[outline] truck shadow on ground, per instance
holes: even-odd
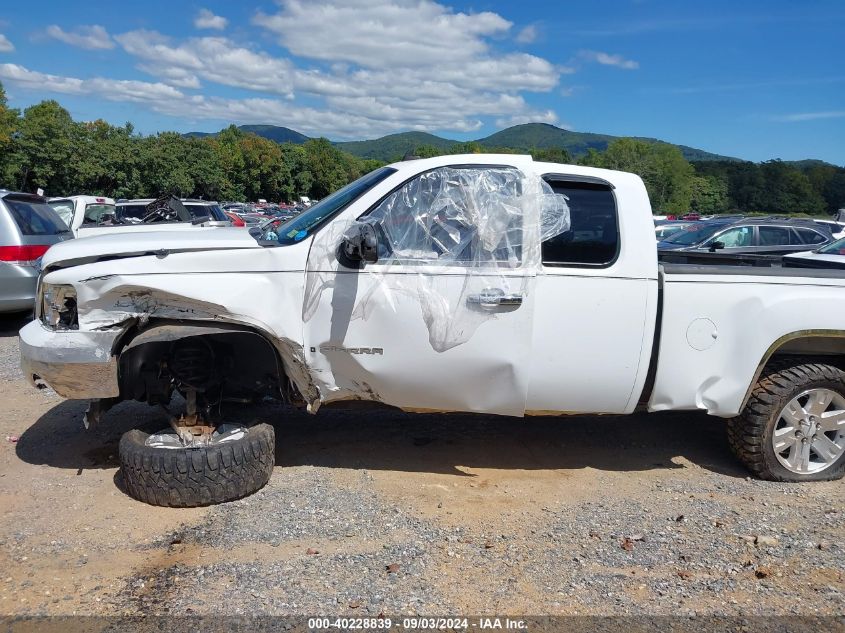
[[[724,421],[698,413],[670,413],[611,416],[532,417],[521,419],[469,414],[411,414],[390,410],[324,409],[315,417],[286,406],[267,403],[231,408],[225,414],[227,420],[249,424],[260,420],[273,423],[276,433],[277,466],[313,466],[344,469],[361,469],[473,476],[460,468],[539,470],[560,470],[590,468],[608,471],[668,470],[684,468],[683,459],[712,472],[734,477],[747,477],[747,473],[731,454],[725,436]],[[167,427],[167,417],[161,409],[134,402],[121,403],[105,415],[100,428],[88,432],[81,427],[86,402],[64,401],[45,413],[21,436],[15,449],[19,458],[29,463],[78,470],[118,467],[117,446],[122,433],[135,427],[151,433]]]

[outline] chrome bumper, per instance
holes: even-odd
[[[56,331],[46,328],[38,321],[32,321],[20,331],[21,368],[28,381],[34,386],[39,387],[45,383],[56,391],[62,397],[70,399],[91,399],[115,397],[119,396],[118,370],[117,358],[111,354],[116,339],[121,334],[120,330],[91,332],[71,331]]]

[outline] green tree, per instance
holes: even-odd
[[[140,196],[142,192],[140,157],[138,155],[139,138],[135,136],[133,127],[129,122],[121,127],[112,126],[101,119],[82,126],[75,147],[77,165],[72,189],[64,193],[84,192],[88,194],[109,196],[117,198],[128,198]]]
[[[20,159],[20,155],[17,151],[16,144],[13,137],[18,128],[19,122],[19,111],[8,107],[7,97],[1,82],[0,84],[0,187],[11,188],[16,188],[15,175],[19,170],[17,163]]]
[[[655,143],[628,138],[621,138],[610,143],[604,152],[589,151],[582,164],[635,173],[643,179],[649,194],[653,210],[680,213],[688,211],[690,202],[692,181],[694,169],[683,157],[678,147],[663,143]]]
[[[310,197],[320,199],[343,186],[353,179],[349,168],[354,162],[346,159],[343,153],[335,147],[325,138],[307,140],[304,146],[308,168],[313,177],[312,183],[309,193]]]
[[[147,196],[156,197],[161,194],[171,194],[179,196],[189,196],[193,192],[194,183],[189,171],[189,163],[193,159],[189,154],[186,140],[180,134],[172,132],[165,132],[157,135],[144,138],[140,146],[140,152],[142,168],[142,187]]]
[[[23,191],[33,191],[40,187],[49,195],[60,195],[69,190],[75,180],[74,170],[78,167],[74,150],[82,134],[81,126],[75,123],[68,112],[55,101],[49,100],[26,108],[20,121],[18,137],[16,141],[19,164],[17,178],[17,186]]]
[[[564,148],[550,148],[538,149],[536,148],[531,151],[532,158],[536,161],[556,163],[566,164],[570,164],[573,162],[570,153]]]
[[[793,167],[779,160],[767,161],[761,165],[761,171],[764,182],[761,202],[762,210],[779,214],[799,213],[820,214],[824,212],[826,208],[825,202],[821,195],[815,191],[806,175]]]
[[[728,209],[727,180],[714,176],[704,176],[694,175],[691,180],[691,189],[690,210],[702,214],[711,214],[723,212]]]
[[[834,214],[841,209],[845,209],[845,169],[840,169],[826,182],[823,193],[827,206],[828,213]]]
[[[244,158],[240,143],[246,135],[234,125],[230,125],[215,137],[210,138],[209,142],[214,150],[223,173],[223,181],[221,185],[220,198],[224,200],[235,201],[242,201],[246,200],[244,180]]]

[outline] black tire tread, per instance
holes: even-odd
[[[187,449],[167,449],[146,446],[147,434],[139,430],[131,430],[123,435],[119,444],[120,468],[127,491],[133,498],[152,505],[168,507],[197,507],[240,499],[262,488],[269,481],[275,462],[275,436],[273,427],[268,424],[259,424],[249,428],[243,439],[201,448]]]
[[[773,481],[796,481],[796,476],[775,472],[766,461],[764,453],[764,443],[767,439],[765,431],[772,416],[777,415],[785,404],[784,400],[795,393],[797,389],[808,387],[815,383],[839,383],[845,387],[845,372],[835,366],[814,362],[810,359],[797,357],[785,357],[769,362],[754,387],[745,408],[740,415],[728,420],[727,435],[731,449],[741,462],[758,478]],[[845,460],[812,477],[806,477],[801,480],[829,480],[841,478],[845,472]]]

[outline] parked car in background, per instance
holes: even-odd
[[[680,231],[689,226],[690,222],[680,221],[655,221],[655,230],[656,240],[659,242]]]
[[[84,195],[77,195],[59,198],[49,198],[48,203],[57,213],[76,237],[81,227],[94,227],[106,224],[110,225],[114,223],[115,217],[115,202],[112,198]]]
[[[204,218],[208,218],[201,223],[206,226],[230,226],[231,222],[217,202],[194,199],[180,199],[181,204],[189,212],[191,220],[195,222]],[[123,223],[141,223],[149,213],[148,206],[156,200],[150,199],[138,199],[134,200],[122,201],[117,203],[117,219]],[[186,221],[180,218],[163,221]],[[163,220],[156,220],[157,225]]]
[[[35,300],[37,280],[40,273],[41,259],[51,245],[73,237],[66,224],[48,204],[46,198],[37,195],[0,190],[0,313],[33,310]]]
[[[264,222],[268,219],[259,214],[250,214],[248,213],[237,216],[245,223],[247,229],[249,228],[261,225]]]
[[[241,228],[246,227],[246,225],[243,219],[235,213],[231,211],[224,210],[225,215],[229,218],[231,222],[233,227]]]
[[[802,252],[787,255],[783,257],[783,267],[789,267],[812,268],[838,268],[845,269],[845,237],[844,237],[813,251]]]
[[[720,251],[730,254],[784,254],[814,249],[833,241],[833,237],[828,229],[810,220],[783,218],[738,218],[714,218],[714,219],[692,223],[684,229],[658,243],[658,251],[686,251],[711,252]]]
[[[177,198],[164,196],[158,199],[117,200],[113,217],[98,224],[82,225],[76,232],[76,237],[87,237],[112,233],[159,231],[177,231],[189,229],[197,226],[212,227],[229,227],[233,223],[216,202],[189,199],[181,200]]]
[[[835,239],[839,239],[845,236],[845,222],[832,220],[814,220],[816,223],[826,227],[830,230],[832,234]]]

